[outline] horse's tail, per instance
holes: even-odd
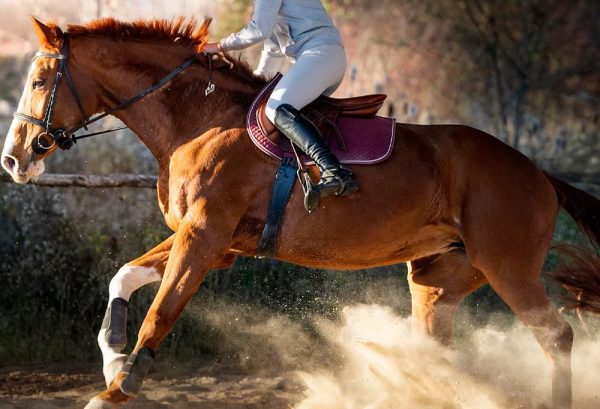
[[[570,246],[557,246],[556,248],[570,259],[569,265],[563,265],[557,271],[547,274],[561,284],[569,293],[569,306],[578,310],[585,310],[600,314],[600,258],[597,252],[589,248]],[[557,194],[559,205],[568,212],[577,224],[587,235],[595,246],[600,246],[600,201],[593,196],[562,181],[550,175],[546,174]]]

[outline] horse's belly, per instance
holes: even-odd
[[[354,270],[388,265],[415,260],[428,256],[447,252],[452,248],[452,244],[461,240],[450,228],[439,226],[429,226],[421,229],[414,234],[405,234],[390,232],[363,233],[352,236],[338,237],[323,235],[320,240],[317,235],[303,240],[298,237],[286,240],[285,234],[280,239],[280,244],[276,257],[281,260],[310,267],[343,270]]]

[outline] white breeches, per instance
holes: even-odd
[[[323,45],[306,51],[301,54],[276,86],[267,102],[266,115],[270,121],[274,123],[275,111],[281,104],[289,104],[299,110],[322,95],[330,95],[338,88],[342,81],[346,70],[346,56],[344,48],[339,45]]]

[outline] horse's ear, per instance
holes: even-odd
[[[62,31],[57,25],[50,23],[47,25],[41,22],[33,17],[30,17],[40,44],[44,48],[52,49],[58,52],[61,48],[63,44],[63,38],[64,36]]]
[[[193,37],[195,44],[195,48],[198,53],[202,52],[205,45],[208,41],[209,33],[209,27],[212,21],[212,18],[205,18],[202,22],[199,28],[194,32]]]

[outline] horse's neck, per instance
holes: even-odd
[[[114,114],[133,130],[162,165],[166,165],[173,152],[180,146],[201,135],[215,128],[227,129],[244,127],[244,115],[251,102],[252,86],[243,83],[243,76],[232,75],[224,70],[212,73],[217,90],[205,97],[204,91],[208,80],[208,70],[198,64],[194,64],[166,85],[125,110]],[[160,78],[183,62],[189,55],[189,51],[175,47],[107,42],[100,47],[110,47],[114,49],[106,51],[106,58],[96,56],[90,66],[95,72],[95,77],[99,90],[100,109],[107,109],[136,95],[151,84],[158,82]]]

